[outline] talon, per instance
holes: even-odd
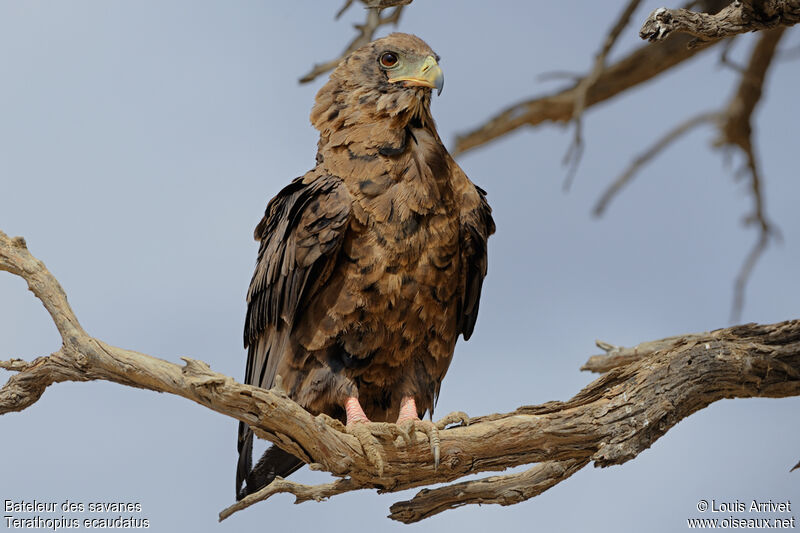
[[[391,434],[393,439],[399,437],[403,439],[405,445],[409,445],[413,443],[414,438],[407,428],[397,424],[388,424],[388,429]]]
[[[405,435],[404,440],[406,445],[412,445],[417,443],[417,437],[416,432],[418,428],[416,426],[415,420],[418,421],[418,419],[409,419],[405,420],[399,421],[396,425],[401,432]]]
[[[445,429],[448,425],[457,423],[457,422],[464,426],[469,426],[470,418],[465,412],[458,411],[450,413],[435,423],[436,427],[440,430]]]
[[[440,439],[436,425],[429,421],[419,421],[422,428],[428,437],[431,450],[434,456],[434,469],[437,470],[440,462]]]

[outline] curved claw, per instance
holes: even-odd
[[[436,427],[440,430],[442,430],[446,427],[451,424],[459,423],[464,426],[469,426],[470,418],[465,412],[459,411],[450,413],[435,423]]]
[[[398,437],[402,438],[405,445],[410,445],[415,441],[415,437],[413,431],[411,431],[412,428],[404,426],[403,424],[389,424],[389,430],[391,433],[394,440]]]
[[[399,431],[403,433],[407,437],[403,439],[407,445],[415,444],[417,440],[416,436],[415,431],[414,419],[407,419],[402,421],[399,421],[395,424]]]
[[[406,443],[412,443],[416,442],[416,431],[420,431],[426,435],[434,458],[434,464],[435,470],[438,469],[440,458],[440,438],[438,433],[439,429],[436,424],[428,420],[412,419],[407,419],[396,423],[398,427],[407,432],[410,438]]]
[[[440,438],[438,432],[438,427],[430,421],[419,421],[423,431],[425,432],[428,437],[430,447],[434,457],[434,469],[437,470],[440,462]]]

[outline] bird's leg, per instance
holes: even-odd
[[[369,461],[376,467],[379,476],[383,475],[384,462],[381,452],[381,447],[378,441],[378,437],[385,438],[406,437],[400,429],[395,425],[383,423],[372,423],[364,412],[357,397],[351,396],[346,398],[345,403],[346,419],[345,432],[356,437]]]
[[[417,409],[414,397],[410,396],[405,396],[402,398],[397,423],[399,424],[408,420],[419,420]]]
[[[414,439],[414,430],[419,430],[427,435],[434,458],[434,468],[438,468],[440,457],[440,440],[437,426],[430,421],[420,419],[418,415],[417,407],[413,396],[404,396],[402,399],[398,418],[396,424]]]
[[[351,396],[345,400],[346,424],[348,426],[355,423],[370,422],[370,421],[364,412],[357,397]]]

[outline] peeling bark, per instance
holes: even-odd
[[[691,11],[687,9],[675,9],[659,8],[653,11],[645,21],[639,33],[640,37],[652,41],[660,41],[675,33],[683,33],[691,35],[697,38],[689,44],[693,46],[699,42],[715,41],[742,33],[763,30],[783,26],[792,26],[800,21],[800,0],[736,0],[717,13],[713,14]]]
[[[410,501],[393,505],[391,518],[411,523],[450,508],[472,503],[516,504],[545,491],[592,461],[598,466],[621,464],[636,457],[682,419],[722,398],[800,396],[800,319],[769,325],[750,324],[704,333],[672,337],[626,349],[602,343],[609,355],[590,359],[586,367],[597,370],[611,369],[568,401],[520,407],[516,411],[467,419],[467,423],[440,431],[441,464],[434,468],[425,434],[418,431],[408,443],[399,437],[395,424],[377,423],[365,424],[376,439],[383,463],[380,469],[363,449],[356,438],[327,416],[312,416],[278,389],[266,390],[246,385],[211,370],[206,363],[184,357],[184,366],[107,344],[88,335],[79,324],[60,285],[43,264],[29,253],[22,238],[11,239],[0,231],[0,269],[22,277],[46,307],[64,342],[57,352],[29,363],[18,360],[0,361],[0,368],[16,372],[0,390],[0,414],[22,410],[36,402],[49,385],[57,382],[101,380],[178,395],[250,425],[258,436],[272,441],[317,469],[327,471],[342,479],[315,488],[283,480],[222,512],[221,519],[240,509],[281,492],[294,493],[298,501],[321,500],[340,493],[367,488],[388,492],[455,480],[467,475],[532,463],[542,463],[527,472],[461,483],[421,492]],[[457,414],[442,423],[462,418]]]

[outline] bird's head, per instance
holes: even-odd
[[[375,121],[388,118],[408,121],[415,117],[430,120],[429,109],[431,94],[434,89],[441,93],[444,82],[443,74],[438,62],[439,58],[426,43],[414,35],[399,33],[395,33],[374,41],[350,53],[333,71],[327,84],[320,89],[311,117],[313,123],[319,130],[335,130],[354,121]]]
[[[438,64],[439,56],[434,53],[426,43],[417,37],[409,34],[394,33],[382,39],[374,41],[364,55],[365,62],[369,65],[371,57],[378,60],[373,62],[373,70],[367,75],[377,81],[376,88],[392,91],[401,91],[408,88],[419,87],[426,89],[437,89],[437,94],[441,94],[444,83],[443,73]],[[430,91],[424,91],[419,94],[425,94]],[[374,68],[376,64],[377,72]]]

